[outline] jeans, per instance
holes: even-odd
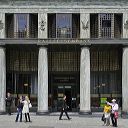
[[[17,122],[20,114],[20,122],[22,122],[22,109],[21,108],[17,108],[17,112],[16,121]]]

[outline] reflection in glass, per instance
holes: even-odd
[[[15,26],[16,24],[15,31],[15,36],[19,38],[23,38],[27,37],[27,25],[28,27],[27,23],[29,16],[29,14],[16,14],[15,16],[16,20],[15,18],[16,23]]]
[[[56,17],[57,21],[56,19],[56,23],[57,29],[56,27],[57,31],[57,38],[71,38],[72,36],[72,15],[70,14],[57,14]]]

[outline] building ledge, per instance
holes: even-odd
[[[34,39],[36,38],[32,39],[14,39],[10,38],[12,39],[0,39],[0,45],[13,44],[32,44],[41,45],[56,44],[75,44],[84,45],[99,44],[117,44],[128,45],[128,39]]]

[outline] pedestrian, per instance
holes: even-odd
[[[25,100],[23,102],[23,108],[22,113],[25,114],[25,121],[28,122],[28,121],[31,122],[30,118],[29,109],[30,100],[29,100],[28,96],[25,96]],[[28,117],[28,118],[27,119],[27,117]]]
[[[11,107],[13,98],[12,98],[10,93],[8,91],[7,96],[5,100],[6,102],[7,112],[10,116],[11,114]]]
[[[110,124],[110,118],[111,110],[111,106],[107,104],[104,106],[104,124],[105,126],[109,126]]]
[[[111,112],[111,119],[113,127],[117,127],[117,120],[118,116],[117,118],[118,111],[118,107],[119,108],[117,103],[116,102],[115,98],[114,100],[113,98],[112,103],[107,102],[107,104],[111,106],[112,107]]]
[[[22,115],[23,103],[23,97],[21,95],[18,100],[17,109],[17,114],[15,122],[18,122],[19,114],[20,116],[20,122],[22,122]]]
[[[71,118],[69,118],[67,111],[68,105],[67,107],[66,99],[66,95],[64,95],[63,99],[63,103],[60,115],[59,120],[62,120],[62,116],[64,111],[67,117],[69,121]]]

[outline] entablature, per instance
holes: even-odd
[[[18,39],[20,40],[16,39],[1,39],[0,41],[0,45],[13,44],[32,44],[41,45],[56,44],[77,44],[84,45],[99,44],[117,44],[128,45],[128,39]]]

